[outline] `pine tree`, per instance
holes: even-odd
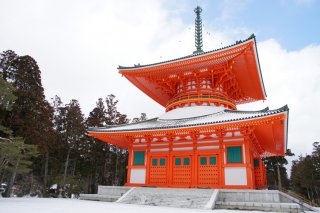
[[[15,72],[16,72],[15,68],[12,63],[18,58],[18,56],[15,52],[11,50],[7,50],[0,54],[0,74],[1,76],[5,81],[12,82],[15,80]]]
[[[87,122],[86,122],[88,126],[95,127],[102,127],[105,125],[106,119],[106,111],[102,97],[101,99],[100,97],[96,103],[96,107],[89,113],[89,117],[87,118]]]
[[[58,112],[55,117],[55,128],[58,133],[59,137],[66,152],[65,157],[64,169],[62,181],[62,186],[65,187],[66,182],[67,178],[69,165],[70,161],[70,157],[74,156],[74,163],[76,163],[76,158],[78,158],[81,154],[85,148],[84,138],[85,132],[85,126],[84,119],[78,100],[71,100],[70,103],[63,106],[58,106]],[[62,103],[59,104],[62,105]]]
[[[313,150],[312,155],[308,154],[305,156],[299,156],[298,160],[293,161],[293,164],[291,170],[291,176],[292,190],[296,193],[305,196],[306,198],[319,205],[320,203],[320,172],[319,167],[320,149],[319,142],[313,142]]]
[[[12,109],[12,106],[17,97],[13,94],[14,88],[11,84],[5,81],[0,75],[0,137],[10,137],[10,136],[12,133],[12,131],[8,128],[4,126],[4,121],[6,113]]]
[[[288,189],[290,185],[288,177],[286,168],[285,167],[288,163],[288,161],[282,156],[277,156],[273,157],[269,157],[264,159],[263,160],[266,166],[267,178],[268,187],[272,189],[279,189],[283,188]],[[290,151],[292,150],[288,149],[286,154],[287,156],[291,156],[295,155]]]
[[[117,109],[118,100],[115,100],[115,95],[111,94],[107,96],[106,101],[106,107],[107,105],[106,112],[106,124],[109,125],[115,125],[124,124],[128,123],[127,115],[123,114],[120,113]]]
[[[96,193],[98,184],[107,185],[111,185],[111,180],[108,178],[111,173],[111,161],[110,159],[112,154],[110,150],[109,144],[103,142],[97,139],[89,137],[87,140],[88,142],[88,152],[87,156],[91,166],[88,183],[89,187],[88,186],[89,193]],[[100,97],[96,103],[96,107],[90,112],[86,122],[87,126],[94,127],[104,127],[106,120],[106,111],[103,100]]]
[[[3,174],[6,171],[10,173],[11,175],[8,186],[7,187],[6,196],[10,196],[12,187],[14,185],[17,174],[26,174],[32,170],[31,166],[32,164],[31,158],[37,157],[38,153],[37,146],[33,145],[25,144],[21,138],[15,138],[12,140],[7,139],[5,140],[0,140],[0,170]]]
[[[127,119],[127,115],[123,114],[120,113],[117,109],[118,100],[115,100],[115,95],[111,94],[107,96],[106,101],[106,124],[109,125],[115,125],[126,124],[130,121]],[[112,146],[111,149],[116,153],[116,157],[115,162],[116,162],[115,167],[115,171],[113,185],[119,185],[121,184],[121,180],[125,180],[126,168],[126,163],[124,163],[119,159],[127,159],[127,155],[128,155],[127,151],[122,149],[118,147]]]
[[[0,137],[5,137],[7,138],[11,136],[12,132],[8,127],[5,127],[4,122],[5,117],[8,111],[12,110],[12,106],[17,97],[13,94],[14,90],[14,89],[13,85],[9,82],[12,82],[13,78],[13,70],[12,62],[18,57],[13,51],[9,50],[6,51],[0,54]]]
[[[35,159],[36,163],[33,173],[40,175],[43,171],[44,173],[43,177],[44,189],[45,190],[47,179],[47,167],[49,156],[49,146],[53,138],[53,126],[52,121],[53,111],[49,103],[45,100],[44,91],[41,81],[41,73],[36,61],[31,56],[19,56],[10,63],[11,68],[9,69],[13,72],[7,72],[7,76],[13,80],[13,84],[15,88],[14,94],[17,98],[12,107],[12,111],[7,114],[5,123],[13,130],[13,135],[16,137],[22,137],[27,144],[31,144],[38,145],[40,153],[42,154],[39,158]],[[45,167],[44,172],[43,167]]]
[[[146,113],[141,113],[140,117],[136,117],[132,119],[132,123],[140,122],[143,121],[147,120],[147,116]]]

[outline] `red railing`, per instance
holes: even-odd
[[[237,108],[236,107],[232,100],[227,98],[226,95],[221,92],[217,91],[215,91],[213,92],[206,93],[202,92],[201,93],[195,92],[189,92],[186,94],[179,94],[175,96],[168,102],[167,107],[166,105],[167,110],[170,110],[175,103],[176,103],[178,106],[180,102],[189,102],[187,101],[193,102],[197,102],[197,100],[206,101],[221,104],[227,105],[229,107],[233,109]]]

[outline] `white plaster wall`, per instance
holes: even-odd
[[[198,150],[204,150],[215,149],[219,149],[219,146],[201,146],[203,147],[198,147]]]
[[[150,149],[150,152],[164,152],[169,151],[169,148],[160,148],[156,149]]]
[[[247,179],[246,168],[244,167],[239,167],[233,168],[227,167],[229,168],[225,168],[225,185],[243,185],[243,186],[247,185]]]
[[[227,132],[225,136],[223,137],[232,137],[232,132]]]
[[[176,151],[182,151],[193,150],[193,147],[180,147],[178,148],[174,148],[171,150]]]
[[[144,147],[148,145],[146,144],[141,144],[137,145],[133,144],[133,147]]]
[[[244,135],[239,132],[241,131],[236,131],[235,133],[234,131],[234,136],[242,136]]]
[[[207,141],[197,141],[198,144],[209,143],[216,143],[220,141],[218,140],[209,140]]]
[[[244,141],[244,139],[242,138],[234,138],[232,139],[225,139],[222,141],[227,142],[231,142],[240,141]]]
[[[133,183],[144,184],[146,179],[146,169],[144,168],[140,168],[138,169],[131,169],[130,182],[131,183]]]

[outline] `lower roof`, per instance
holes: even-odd
[[[87,132],[134,132],[138,131],[159,130],[172,129],[190,127],[203,126],[229,123],[241,121],[248,121],[254,119],[265,117],[282,113],[286,112],[290,109],[286,105],[278,109],[270,110],[267,108],[257,111],[248,111],[230,110],[222,108],[219,108],[207,106],[199,106],[189,107],[178,109],[173,110],[168,112],[161,116],[155,118],[140,122],[114,126],[112,125],[104,127],[89,127]],[[193,114],[189,111],[195,111],[198,113]],[[199,115],[197,116],[190,116],[191,115]],[[212,113],[209,113],[211,109]]]
[[[248,111],[230,110],[221,108],[195,106],[182,109],[177,109],[170,111],[159,117],[140,122],[123,125],[102,127],[91,127],[88,129],[89,135],[99,139],[103,141],[125,149],[129,149],[131,143],[129,138],[137,136],[138,137],[145,135],[155,135],[172,133],[179,134],[184,132],[201,131],[211,131],[219,129],[227,129],[247,127],[253,127],[253,131],[255,139],[252,143],[258,142],[260,151],[260,157],[277,156],[284,156],[286,152],[287,148],[288,115],[289,111],[287,104],[279,109],[269,110],[269,107],[259,111]],[[194,114],[185,112],[189,110],[194,111]],[[208,113],[212,108],[212,113]],[[198,116],[192,116],[196,114]]]

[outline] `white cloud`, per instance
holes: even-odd
[[[310,153],[312,148],[312,143],[319,140],[320,125],[317,124],[320,117],[320,88],[319,84],[320,80],[320,45],[311,45],[297,51],[286,51],[276,40],[270,39],[258,44],[258,51],[266,90],[268,97],[265,103],[259,103],[241,106],[242,109],[253,107],[257,109],[269,106],[273,109],[288,104],[290,109],[289,122],[289,129],[288,148],[292,149],[296,156],[301,154]]]
[[[66,102],[73,98],[79,100],[84,112],[88,114],[93,108],[97,99],[112,93],[116,95],[119,100],[119,110],[131,117],[137,116],[142,112],[146,112],[149,118],[162,114],[164,109],[132,85],[118,74],[116,69],[118,65],[131,65],[139,63],[143,64],[157,62],[191,54],[194,49],[194,30],[192,24],[184,23],[180,16],[179,10],[173,12],[166,8],[166,1],[101,1],[97,0],[89,1],[38,1],[34,0],[22,1],[12,1],[1,2],[0,13],[0,46],[2,50],[13,49],[19,54],[29,54],[37,60],[41,68],[44,88],[48,99],[56,94],[60,96]],[[271,39],[258,43],[258,49],[263,75],[268,97],[267,102],[240,106],[241,109],[260,109],[268,105],[273,109],[288,104],[290,109],[289,130],[289,147],[297,154],[310,152],[312,148],[312,142],[318,140],[320,111],[318,109],[320,102],[320,88],[318,83],[320,79],[320,45],[311,45],[300,50],[291,52],[284,49],[277,41]],[[214,31],[210,29],[204,29],[204,50],[210,50],[233,43],[237,39],[243,39],[250,34],[248,28],[226,29],[222,31]],[[227,18],[235,12],[225,11],[221,17]],[[244,6],[239,6],[240,11]],[[192,10],[189,15],[194,15]]]

